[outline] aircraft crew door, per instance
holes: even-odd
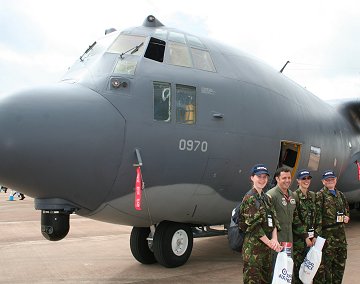
[[[285,166],[291,169],[291,173],[292,179],[294,178],[297,168],[300,157],[301,149],[301,144],[296,142],[286,141],[281,141],[281,146],[280,150],[279,161],[277,167],[277,169],[283,166]]]

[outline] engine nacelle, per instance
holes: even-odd
[[[47,239],[51,241],[57,241],[62,239],[68,234],[70,226],[69,222],[70,216],[69,212],[62,211],[42,210],[41,217],[41,231],[43,236]]]

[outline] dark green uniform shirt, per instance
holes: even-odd
[[[316,193],[316,201],[317,215],[316,220],[317,224],[315,230],[318,235],[326,239],[326,241],[323,249],[322,262],[314,278],[314,283],[341,283],[343,277],[347,255],[347,243],[345,233],[345,226],[343,222],[344,215],[350,217],[348,202],[347,202],[343,193],[337,190],[335,196],[330,192],[328,188],[324,187],[320,191]]]
[[[278,234],[278,242],[293,242],[292,224],[293,222],[294,213],[296,206],[296,202],[292,191],[288,190],[288,196],[285,196],[279,187],[275,185],[275,187],[271,189],[266,193],[271,197],[279,222],[281,230]]]
[[[305,239],[309,237],[309,231],[313,237],[317,237],[314,231],[315,221],[315,217],[316,213],[315,208],[315,193],[309,190],[305,196],[299,187],[294,193],[293,192],[296,202],[296,208],[294,213],[293,228],[293,259],[294,263],[293,276],[293,283],[300,284],[304,283],[299,279],[299,270],[303,262],[309,248],[307,246]]]
[[[339,218],[344,218],[340,216],[346,216],[350,217],[350,212],[348,203],[345,198],[342,192],[336,189],[336,197],[331,193],[328,188],[324,187],[316,194],[316,207],[320,210],[317,210],[317,216],[316,220],[317,222],[316,231],[317,235],[327,239],[327,244],[332,247],[346,247],[347,245],[345,234],[345,227],[343,222],[339,222]]]
[[[299,187],[293,194],[296,200],[296,210],[295,212],[296,216],[293,221],[293,232],[294,242],[300,241],[302,244],[309,235],[308,234],[309,230],[315,228],[315,219],[316,215],[315,206],[315,193],[309,190],[306,197],[303,193]],[[314,232],[315,238],[317,236]]]

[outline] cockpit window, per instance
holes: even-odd
[[[120,55],[118,59],[117,63],[114,69],[114,73],[130,75],[134,75],[139,57],[143,54],[144,50],[144,45],[145,37],[141,36],[125,35],[120,35],[109,48],[107,52],[113,53],[117,53]]]
[[[194,67],[201,70],[215,72],[215,68],[213,63],[209,52],[204,50],[194,48],[190,48],[194,64]]]
[[[85,58],[97,55],[105,51],[108,47],[115,39],[115,37],[119,34],[117,33],[111,33],[99,39],[92,44],[88,47],[80,58],[82,60],[86,59]]]
[[[170,64],[187,67],[192,67],[192,63],[189,51],[187,46],[183,44],[181,44],[170,42],[169,45],[169,61],[168,63]]]
[[[187,37],[188,43],[192,46],[201,48],[205,48],[204,44],[200,41],[200,39],[194,36],[189,35],[185,36]]]
[[[134,75],[135,73],[136,68],[138,60],[136,57],[132,56],[133,57],[126,57],[126,59],[122,59],[120,56],[114,70],[114,73],[125,74],[130,75]]]
[[[215,66],[212,60],[210,53],[206,47],[198,37],[190,35],[186,35],[181,33],[172,31],[168,32],[162,29],[157,29],[155,32],[153,37],[151,37],[145,53],[144,57],[159,62],[165,62],[168,64],[185,67],[193,67],[200,70],[216,72]]]
[[[174,32],[169,32],[169,37],[167,38],[171,41],[172,41],[184,44],[186,43],[185,39],[185,35],[180,33]]]
[[[164,54],[166,43],[165,41],[152,37],[150,38],[149,44],[147,48],[144,56],[147,58],[160,62],[163,62],[164,58]]]
[[[120,35],[114,42],[107,51],[111,53],[128,54],[140,56],[143,54],[144,50],[144,45],[145,37],[140,36],[128,35]]]
[[[155,34],[154,32],[154,37],[164,40],[166,40],[167,36],[167,31],[162,29],[156,29]]]

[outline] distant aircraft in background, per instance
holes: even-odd
[[[153,16],[148,16],[142,25],[119,32],[112,29],[106,31],[106,35],[92,44],[67,72],[58,84],[16,92],[0,99],[0,180],[2,184],[35,198],[35,208],[41,211],[41,232],[48,240],[60,240],[69,232],[69,216],[73,213],[100,221],[133,226],[130,241],[131,252],[138,261],[145,264],[157,262],[166,267],[177,267],[187,262],[192,250],[194,237],[225,234],[233,208],[250,188],[249,171],[255,163],[265,163],[273,174],[279,166],[286,165],[292,169],[292,176],[300,167],[312,170],[314,189],[320,188],[321,173],[327,169],[334,169],[339,176],[338,185],[345,193],[350,203],[357,207],[360,197],[357,161],[360,161],[360,100],[356,99],[331,105],[321,100],[282,74],[254,58],[222,43],[166,27]],[[225,225],[216,231],[214,225]]]

